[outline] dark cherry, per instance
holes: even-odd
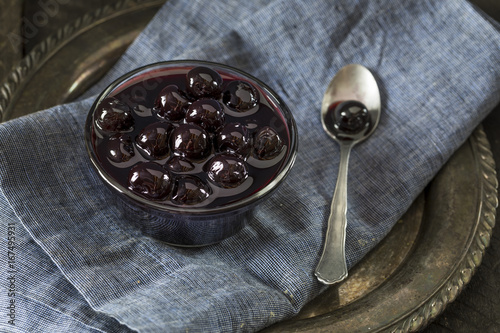
[[[224,124],[224,112],[219,102],[213,99],[202,98],[192,103],[189,107],[185,118],[187,122],[194,123],[202,127],[209,132],[213,132],[219,128]]]
[[[95,112],[94,117],[96,125],[102,130],[108,132],[125,132],[131,130],[134,124],[134,119],[129,106],[113,97],[110,97],[105,99],[100,103]]]
[[[192,69],[188,72],[186,76],[187,84],[187,89],[188,93],[197,98],[204,97],[211,97],[218,98],[221,92],[222,78],[219,73],[207,67],[199,66]]]
[[[134,150],[132,138],[126,134],[117,134],[109,137],[107,144],[107,155],[110,160],[117,163],[126,162],[135,155]]]
[[[223,103],[227,105],[230,108],[239,112],[243,112],[248,110],[256,106],[258,102],[258,93],[256,89],[249,83],[244,81],[231,81],[225,88],[223,95]]]
[[[136,145],[140,148],[147,154],[149,158],[156,159],[161,159],[166,157],[169,153],[169,136],[171,131],[173,127],[170,123],[161,122],[157,122],[148,125],[142,130],[136,138]]]
[[[168,196],[171,190],[171,179],[167,171],[159,164],[152,162],[141,162],[133,167],[130,171],[128,179],[129,189],[141,196],[151,200],[165,200]]]
[[[251,147],[251,138],[247,127],[239,123],[228,123],[220,130],[215,139],[216,145],[216,150],[220,152],[226,152],[233,153],[239,155],[243,157],[247,156],[250,151]]]
[[[335,108],[334,114],[335,120],[334,128],[339,132],[353,135],[361,132],[369,127],[370,121],[370,116],[368,111],[366,107],[363,103],[356,101],[346,101],[337,105],[333,105]]]
[[[237,156],[228,154],[220,154],[213,157],[206,165],[206,171],[208,178],[218,186],[224,188],[234,188],[242,184],[248,178],[248,168],[246,162]]]
[[[153,79],[126,81],[113,97],[104,99],[96,106],[92,121],[95,129],[92,138],[96,153],[104,171],[129,192],[162,205],[184,207],[220,207],[250,196],[268,183],[281,168],[278,158],[285,157],[284,151],[289,139],[280,111],[274,104],[265,102],[266,91],[249,79],[231,72],[217,72],[210,68],[200,67],[177,67],[166,69],[164,73],[155,73]],[[255,159],[270,160],[258,163]],[[329,112],[334,116],[334,107]]]
[[[182,91],[177,87],[179,86],[173,84],[164,87],[156,99],[155,104],[155,108],[158,116],[163,119],[173,121],[177,121],[183,119],[187,109],[189,103],[188,100]]]
[[[168,160],[166,164],[165,164],[167,168],[173,172],[178,173],[190,172],[190,171],[194,170],[195,166],[188,160],[179,156],[174,156]]]
[[[211,152],[211,142],[208,133],[201,127],[195,124],[186,123],[188,124],[182,124],[173,130],[171,137],[171,146],[174,153],[178,156],[182,156],[191,159],[198,160],[206,158]]]
[[[194,176],[180,176],[176,178],[173,189],[172,194],[171,200],[175,203],[181,205],[190,205],[197,204],[203,201],[208,198],[211,193],[211,188],[199,178]]]
[[[255,135],[253,147],[253,153],[256,158],[262,160],[269,160],[274,158],[279,155],[283,147],[283,142],[276,131],[272,128],[268,126],[265,126],[258,131]]]

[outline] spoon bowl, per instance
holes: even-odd
[[[323,251],[315,271],[318,280],[325,284],[336,284],[346,278],[348,274],[345,255],[345,242],[347,221],[346,217],[347,207],[347,184],[348,164],[350,152],[353,146],[369,137],[375,130],[379,122],[381,111],[380,95],[377,83],[371,72],[364,66],[357,64],[349,64],[338,71],[328,86],[323,98],[321,109],[321,119],[324,130],[328,135],[340,144],[340,155],[339,172],[331,206],[329,219],[323,247]]]
[[[377,83],[371,72],[365,67],[359,64],[349,64],[340,69],[330,82],[323,97],[321,108],[321,122],[326,133],[335,140],[339,139],[336,133],[329,128],[332,120],[328,116],[328,112],[331,106],[344,101],[359,101],[366,107],[369,113],[371,121],[368,130],[361,135],[357,140],[357,144],[371,135],[376,128],[380,119],[381,107],[380,95]]]

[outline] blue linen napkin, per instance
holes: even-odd
[[[353,150],[350,163],[348,221],[346,249],[349,268],[353,266],[388,233],[395,223],[440,168],[500,99],[500,29],[465,1],[317,1],[311,2],[278,0],[254,2],[169,0],[108,75],[79,101],[0,124],[0,217],[1,247],[12,255],[1,257],[1,279],[15,289],[14,297],[5,288],[0,297],[0,307],[12,315],[12,299],[15,303],[14,317],[2,316],[0,330],[10,332],[198,332],[255,331],[296,314],[302,306],[325,289],[312,275],[321,249],[338,167],[339,147],[324,134],[319,119],[320,99],[330,79],[346,63],[362,63],[375,74],[380,84],[384,113],[374,136]],[[229,64],[257,76],[278,92],[293,112],[299,129],[300,146],[296,165],[284,185],[258,209],[248,228],[216,245],[196,249],[174,248],[145,236],[121,217],[118,209],[110,204],[110,195],[88,163],[83,140],[83,125],[94,96],[115,78],[134,68],[153,62],[174,59],[203,59]],[[8,242],[9,232],[15,234],[15,244]]]

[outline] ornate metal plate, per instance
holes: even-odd
[[[443,311],[447,304],[453,301],[470,279],[478,266],[488,245],[495,222],[495,209],[497,205],[497,181],[493,158],[484,132],[479,127],[464,145],[457,151],[384,240],[351,271],[349,278],[339,285],[331,287],[324,293],[311,302],[294,318],[267,328],[265,332],[409,332],[421,329]],[[125,0],[86,15],[62,29],[37,46],[10,74],[8,78],[0,87],[0,119],[4,121],[74,99],[100,78],[112,65],[149,21],[165,0]]]

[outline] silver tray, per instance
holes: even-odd
[[[409,332],[422,329],[442,312],[446,305],[453,301],[469,281],[480,264],[494,227],[497,202],[497,181],[494,162],[486,136],[479,127],[445,165],[384,240],[350,271],[350,277],[342,283],[332,287],[311,302],[295,317],[267,328],[265,332]],[[117,60],[165,1],[161,0],[124,0],[86,15],[66,26],[35,47],[14,69],[0,88],[0,120],[4,121],[75,99],[102,76]]]

